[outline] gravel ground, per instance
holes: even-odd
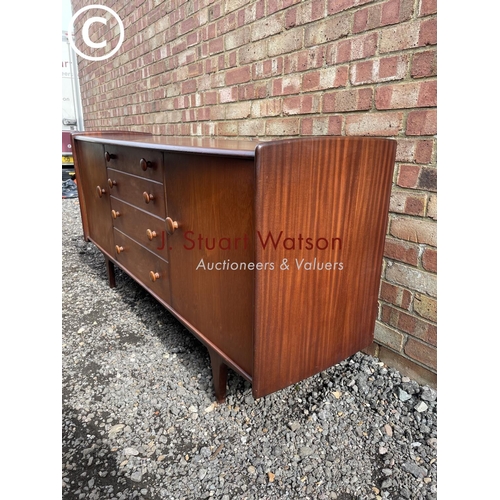
[[[215,403],[208,351],[190,333],[125,273],[116,270],[117,288],[108,288],[103,255],[91,244],[83,242],[78,199],[62,199],[63,256],[62,461],[62,495],[64,499],[244,499],[336,499],[341,500],[394,499],[437,499],[437,392],[408,379],[375,358],[360,353],[305,381],[259,400],[253,400],[249,383],[230,370],[226,403]]]

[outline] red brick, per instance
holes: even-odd
[[[351,61],[351,53],[352,41],[351,39],[339,42],[336,47],[335,62],[337,64],[343,63]]]
[[[381,25],[385,26],[386,25],[398,23],[400,20],[400,0],[389,0],[382,5],[381,21]]]
[[[394,213],[401,213],[409,215],[425,216],[425,209],[427,202],[427,194],[423,193],[419,193],[393,190],[390,202],[390,211]]]
[[[274,76],[281,75],[283,71],[283,66],[284,62],[282,56],[277,58],[269,59],[264,61],[260,61],[253,64],[252,69],[252,76],[254,80],[269,78]]]
[[[285,9],[290,6],[301,2],[301,0],[268,0],[267,11],[268,15],[278,11],[281,10]]]
[[[414,165],[399,165],[399,172],[397,181],[397,185],[408,188],[416,188],[418,184],[419,174],[420,176],[421,167]]]
[[[186,19],[186,20],[181,22],[180,25],[179,31],[179,35],[182,35],[188,32],[193,30],[197,27],[199,26],[199,17],[197,16],[191,16]]]
[[[437,251],[433,249],[427,248],[423,251],[422,258],[422,267],[428,271],[434,272],[437,272]]]
[[[307,96],[296,96],[285,98],[283,100],[283,114],[288,115],[305,114],[314,113],[318,112],[319,108],[319,97],[317,96],[305,95]]]
[[[382,280],[381,284],[380,295],[381,300],[383,300],[401,308],[409,310],[411,302],[412,294],[410,291]]]
[[[316,90],[320,88],[320,72],[318,71],[314,71],[306,74],[302,77],[302,87],[303,91],[307,91]]]
[[[373,61],[370,60],[357,63],[351,66],[351,80],[353,84],[362,84],[371,83],[375,81],[373,74]]]
[[[348,9],[355,5],[361,3],[354,0],[328,0],[327,8],[328,16]]]
[[[409,217],[394,217],[390,222],[390,227],[389,234],[401,240],[422,244],[427,244],[435,247],[437,242],[436,225],[434,221]]]
[[[369,58],[376,54],[378,37],[378,33],[368,33],[370,34],[365,34],[345,40],[340,41],[331,46],[331,50],[335,50],[335,54],[331,56],[333,59],[332,64],[339,64],[356,60]]]
[[[361,110],[367,110],[371,108],[373,90],[370,88],[363,88],[365,89],[343,90],[335,91],[324,95],[323,100],[323,112],[341,112]]]
[[[430,163],[432,159],[433,148],[434,144],[432,140],[421,140],[417,142],[415,153],[415,162],[423,164]]]
[[[281,95],[298,94],[300,91],[301,80],[300,76],[296,75],[292,75],[285,77],[281,78],[277,78],[273,80],[272,96]]]
[[[433,345],[436,345],[436,326],[413,315],[386,304],[382,305],[380,319],[385,323],[401,331],[411,335]]]
[[[409,64],[409,59],[408,55],[404,54],[400,55],[385,57],[381,58],[379,62],[379,66],[377,78],[377,81],[385,81],[392,80],[401,79],[405,78]]]
[[[411,76],[414,78],[418,78],[436,76],[437,74],[437,53],[435,49],[426,51],[414,54],[411,69]]]
[[[250,81],[251,75],[250,66],[245,66],[239,68],[228,70],[225,76],[225,81],[226,85],[233,85]]]
[[[437,132],[437,111],[433,109],[431,110],[419,110],[408,113],[407,126],[406,131],[407,135],[418,135],[422,136],[427,135],[435,135]]]
[[[262,82],[258,82],[257,84],[249,83],[251,84],[241,85],[238,89],[238,99],[241,101],[257,99],[264,99],[267,95],[267,87],[266,83]]]
[[[224,49],[224,38],[220,37],[209,41],[209,54],[211,55],[222,52]]]
[[[428,82],[423,82],[381,86],[377,89],[376,100],[377,109],[395,109],[419,107],[430,107],[436,105],[437,90],[435,80]]]
[[[420,171],[417,186],[417,188],[426,190],[431,191],[437,191],[437,172],[436,168],[423,166]]]
[[[354,17],[353,32],[354,33],[359,33],[365,31],[368,23],[368,9],[363,9],[361,10],[356,12]]]
[[[419,16],[424,16],[434,14],[437,12],[437,0],[421,0]]]
[[[193,80],[188,80],[184,82],[182,82],[182,93],[185,94],[191,93],[196,91],[197,87],[197,83],[195,79],[191,79]]]
[[[435,370],[437,367],[437,352],[435,348],[417,340],[409,338],[405,346],[404,352],[411,358]]]
[[[303,118],[301,121],[301,135],[311,135],[315,136],[320,135],[335,135],[337,136],[342,134],[343,117],[340,114],[335,116],[323,116],[307,118]]]
[[[437,19],[428,19],[421,22],[418,44],[420,46],[431,45],[435,45],[437,42]]]
[[[419,94],[418,99],[417,106],[422,107],[435,107],[437,104],[437,84],[436,79],[432,81],[427,81],[423,82],[419,89]]]
[[[419,249],[418,245],[393,238],[388,237],[386,240],[384,250],[384,255],[385,257],[412,265],[417,266],[418,262]]]
[[[305,71],[323,66],[324,60],[324,47],[316,47],[285,55],[284,72],[285,74]]]

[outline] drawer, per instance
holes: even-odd
[[[116,262],[122,266],[132,277],[143,285],[148,290],[152,292],[167,303],[170,304],[171,300],[169,278],[169,266],[168,262],[137,243],[119,230],[114,228],[114,240],[116,245],[115,258]]]
[[[166,228],[165,220],[152,215],[116,198],[110,197],[111,209],[111,214],[113,221],[113,226],[133,239],[138,243],[164,259],[168,261],[169,257],[168,250]]]
[[[163,178],[162,165],[163,167],[163,155],[161,151],[130,147],[104,144],[104,154],[107,167],[119,170],[160,182],[162,182]]]
[[[158,182],[122,172],[121,171],[107,168],[109,192],[111,196],[118,198],[131,204],[152,214],[162,218],[166,217],[164,186]]]

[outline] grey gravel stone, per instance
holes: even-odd
[[[424,412],[428,409],[428,405],[425,402],[421,401],[415,406],[415,410],[420,413],[423,412]]]
[[[136,471],[131,474],[130,479],[135,482],[140,483],[142,480],[142,474],[140,471]]]
[[[407,392],[404,390],[400,388],[398,391],[400,401],[404,402],[409,400],[411,399],[411,395]]]
[[[116,270],[116,288],[108,288],[104,256],[90,243],[83,242],[78,199],[62,199],[63,226],[62,389],[62,494],[63,500],[155,500],[215,498],[224,500],[263,499],[375,500],[384,499],[433,500],[437,498],[437,392],[421,386],[373,357],[360,353],[319,374],[269,396],[254,400],[250,384],[230,370],[226,403],[217,404],[213,390],[209,356],[205,348],[151,296],[120,269]],[[426,411],[416,411],[415,406],[427,405]]]
[[[413,462],[409,461],[408,461],[403,464],[403,468],[417,478],[424,478],[427,474],[427,470],[423,467],[418,466],[418,465]]]

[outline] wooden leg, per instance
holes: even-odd
[[[115,277],[115,268],[113,262],[112,262],[107,258],[105,258],[107,271],[108,279],[110,288],[114,288],[116,286]]]
[[[226,390],[228,367],[224,362],[221,356],[211,349],[209,349],[213,376],[213,381],[215,392],[216,398],[219,403],[224,403],[226,396]]]

